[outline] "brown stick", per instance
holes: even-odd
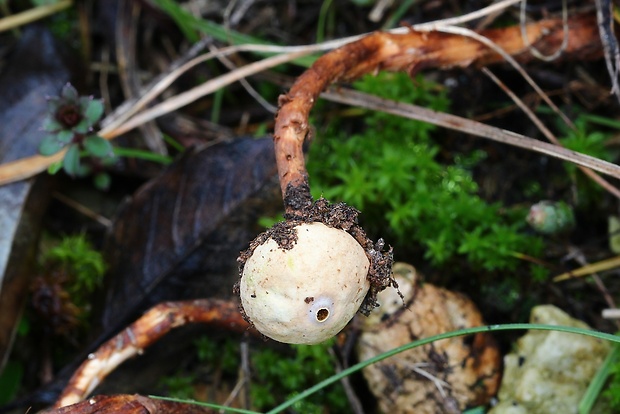
[[[78,368],[69,381],[55,405],[57,408],[77,403],[87,397],[104,378],[123,362],[130,358],[142,353],[144,349],[156,342],[171,330],[177,327],[192,323],[204,323],[239,332],[250,330],[255,333],[241,315],[238,304],[228,301],[213,299],[203,299],[199,300],[162,303],[152,308],[136,321],[120,333],[106,342],[94,353],[89,355],[87,360]]]
[[[105,413],[128,414],[212,414],[220,412],[209,408],[199,406],[195,404],[187,404],[169,401],[137,395],[119,395],[109,396],[102,395],[92,397],[87,400],[64,407],[45,410],[39,414],[101,414]]]
[[[483,65],[501,61],[501,56],[477,41],[457,35],[435,32],[428,33],[412,31],[403,35],[376,32],[324,55],[298,78],[287,94],[280,96],[274,132],[274,140],[280,183],[287,214],[294,215],[300,204],[294,202],[302,192],[310,200],[308,181],[302,147],[308,133],[308,115],[319,95],[331,83],[356,79],[363,75],[381,70],[414,72],[427,67],[447,68],[456,66]],[[575,15],[569,21],[568,42],[562,57],[586,59],[600,56],[601,48],[594,15]],[[543,54],[552,52],[562,45],[564,37],[562,19],[548,19],[527,25],[525,29],[530,45]],[[479,33],[491,40],[508,53],[522,62],[532,60],[533,56],[521,36],[520,26],[510,28],[486,30]]]

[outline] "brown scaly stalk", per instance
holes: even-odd
[[[395,34],[376,32],[324,55],[298,78],[287,94],[280,96],[274,132],[274,139],[279,178],[287,215],[294,216],[311,203],[308,180],[302,147],[309,130],[308,119],[309,113],[321,92],[333,83],[353,80],[363,75],[380,71],[405,71],[412,74],[422,69],[432,67],[441,68],[479,66],[502,61],[501,56],[478,41],[453,34],[434,32],[411,32],[404,34]],[[525,26],[530,47],[523,40],[519,26],[481,31],[481,35],[491,40],[510,55],[522,62],[534,59],[529,47],[537,49],[541,53],[551,53],[561,47],[564,39],[562,19],[547,19]],[[569,20],[568,41],[561,58],[574,58],[587,59],[600,56],[601,51],[595,18],[592,14],[574,15]]]
[[[248,330],[249,326],[242,317],[235,302],[213,299],[202,299],[189,301],[162,303],[152,308],[141,317],[117,335],[106,342],[95,352],[89,355],[87,360],[83,362],[73,375],[57,401],[54,407],[62,407],[74,404],[86,398],[103,380],[110,373],[126,360],[142,353],[144,349],[156,342],[171,330],[177,327],[192,323],[201,323],[219,327],[232,331],[243,332]]]

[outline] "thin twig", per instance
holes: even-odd
[[[249,95],[253,97],[259,105],[260,105],[269,112],[274,113],[277,111],[277,107],[276,107],[263,98],[257,90],[244,78],[239,80],[241,85],[245,88]],[[218,60],[223,64],[231,71],[234,71],[239,68],[229,59],[225,56],[218,56]],[[217,52],[218,49],[212,45],[209,49],[213,52]]]
[[[104,228],[109,229],[112,227],[112,220],[109,219],[97,213],[84,205],[61,193],[57,191],[53,193],[53,197],[69,207],[72,208],[86,217],[95,221],[104,227]]]
[[[293,53],[278,55],[255,62],[254,62],[206,82],[187,91],[181,93],[138,114],[113,130],[109,127],[101,131],[100,135],[107,139],[112,138],[127,132],[144,123],[171,112],[188,104],[225,86],[251,75],[308,54],[308,52],[297,52]]]
[[[173,329],[191,323],[202,323],[225,327],[226,329],[239,332],[248,331],[255,332],[243,318],[239,311],[238,304],[228,301],[213,299],[198,299],[198,300],[162,303],[152,308],[141,317],[117,335],[106,342],[95,352],[89,355],[87,360],[75,371],[56,403],[55,407],[61,407],[73,404],[83,399],[93,391],[103,380],[110,373],[123,362],[130,358],[141,354],[145,348],[156,342],[164,335]]]
[[[598,273],[594,272],[590,274],[590,275],[596,287],[602,295],[608,307],[613,308],[617,308],[615,301],[607,288]],[[570,256],[572,256],[574,260],[582,266],[590,266],[585,256],[581,250],[575,247],[570,246],[569,248]],[[615,321],[617,326],[620,327],[620,321]]]
[[[23,25],[28,24],[56,13],[72,6],[73,2],[72,0],[62,0],[52,4],[42,5],[17,14],[0,19],[0,32],[6,31]]]
[[[530,119],[549,141],[555,145],[563,147],[560,141],[555,136],[526,104],[487,68],[483,68],[482,71],[484,73],[498,85],[517,105]],[[620,199],[620,190],[591,170],[582,166],[578,166],[582,172],[614,196]]]
[[[511,131],[505,130],[453,115],[434,111],[418,106],[384,99],[360,92],[341,88],[337,90],[334,89],[324,93],[320,96],[333,101],[365,108],[377,110],[411,119],[428,122],[440,126],[525,149],[543,154],[592,169],[616,178],[620,178],[620,166],[583,154],[524,136]]]
[[[562,43],[558,49],[551,54],[546,55],[542,53],[536,48],[529,43],[529,39],[525,29],[526,25],[526,14],[527,0],[523,0],[521,3],[520,12],[520,19],[521,33],[525,43],[528,47],[531,53],[537,58],[546,62],[550,62],[559,58],[566,48],[568,44],[569,33],[568,22],[568,11],[567,0],[562,0],[562,15],[564,35]]]
[[[611,93],[615,95],[620,102],[620,85],[618,82],[618,76],[620,72],[620,48],[617,40],[614,34],[614,22],[611,16],[612,14],[613,3],[610,1],[596,0],[597,19],[598,23],[600,36],[603,47],[606,64],[612,85],[611,89]]]
[[[441,32],[457,34],[474,39],[482,43],[498,53],[502,56],[504,60],[510,64],[526,81],[539,95],[552,110],[558,114],[561,118],[570,128],[575,129],[573,122],[566,116],[544,92],[531,77],[514,58],[501,47],[487,37],[483,36],[472,30],[464,28],[452,26],[448,26],[437,29]],[[525,43],[525,38],[530,38],[526,28],[521,28],[521,32]],[[527,40],[528,49],[532,50],[531,43]],[[567,47],[562,45],[562,50],[565,51]],[[563,30],[566,34],[568,29],[563,27]],[[562,41],[564,44],[564,37]]]

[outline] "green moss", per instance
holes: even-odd
[[[250,351],[251,377],[250,389],[253,409],[264,411],[274,407],[302,391],[335,373],[335,364],[334,357],[330,350],[334,340],[317,345],[297,345],[287,346],[278,351],[268,348],[255,347]],[[195,343],[198,358],[201,364],[219,372],[233,380],[238,372],[240,354],[239,343],[231,339],[214,340],[205,336],[198,339]],[[346,413],[350,411],[347,398],[342,387],[337,384],[304,400],[294,407],[297,412],[310,413],[323,413],[328,406],[331,412]],[[174,379],[167,379],[164,384],[169,392],[175,390],[175,395],[187,394],[190,389],[182,374],[176,374]],[[189,374],[187,378],[196,378]],[[175,387],[180,384],[185,386]]]
[[[106,267],[101,253],[95,250],[82,233],[81,235],[68,236],[64,238],[56,245],[43,254],[43,260],[44,267],[48,269],[53,268],[58,269],[68,276],[67,285],[67,289],[76,304],[79,305],[88,302],[88,297],[96,288],[100,286]]]
[[[335,373],[335,361],[329,349],[333,344],[333,340],[317,345],[291,345],[291,355],[284,355],[269,349],[260,350],[252,355],[252,364],[254,379],[251,388],[252,402],[256,409],[263,410],[269,409]],[[306,413],[323,413],[325,407],[329,407],[330,412],[346,413],[350,411],[348,401],[342,387],[338,384],[315,394],[300,402],[301,406],[295,406],[295,411]]]
[[[315,195],[323,195],[332,201],[343,201],[361,210],[364,227],[371,233],[380,235],[393,245],[398,255],[399,247],[407,249],[413,243],[423,249],[425,258],[435,265],[445,264],[459,258],[465,258],[472,266],[489,270],[514,269],[518,261],[514,252],[537,256],[542,248],[542,241],[522,231],[526,213],[523,209],[507,208],[498,203],[488,203],[478,195],[478,187],[470,169],[486,156],[480,151],[469,154],[457,154],[450,165],[439,161],[440,146],[433,141],[434,125],[371,111],[363,113],[362,125],[353,126],[340,120],[333,120],[328,123],[311,149],[308,167]],[[418,77],[413,82],[404,74],[381,73],[377,76],[368,76],[354,85],[357,89],[390,99],[410,102],[439,111],[448,111],[449,102],[441,86]]]

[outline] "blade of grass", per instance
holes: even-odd
[[[166,143],[177,151],[182,153],[185,149],[185,147],[175,139],[169,135],[164,133],[163,138]]]
[[[581,113],[580,112],[579,117],[591,123],[616,129],[620,129],[620,121],[610,118],[597,115]],[[540,105],[536,108],[535,112],[540,113],[545,115],[554,114],[553,110],[547,106]]]
[[[133,148],[119,147],[114,147],[113,150],[115,155],[120,157],[133,158],[156,162],[165,165],[169,165],[172,161],[171,157],[144,150],[137,149]]]
[[[616,129],[620,129],[620,121],[613,119],[601,116],[590,114],[581,114],[582,118],[583,118],[592,123],[595,124],[612,128]]]
[[[320,382],[314,386],[309,388],[271,410],[266,414],[275,414],[281,412],[307,397],[343,378],[364,368],[365,367],[410,349],[440,340],[461,336],[485,332],[492,332],[508,330],[537,330],[563,332],[584,335],[616,343],[620,343],[620,336],[579,328],[563,326],[524,323],[522,324],[509,324],[485,326],[465,329],[446,333],[415,341],[356,364]]]
[[[620,346],[615,345],[606,358],[590,383],[586,391],[579,404],[578,410],[579,414],[589,414],[593,407],[604,385],[608,378],[613,367],[617,362],[620,355]]]
[[[188,28],[195,30],[212,37],[220,41],[229,43],[233,45],[250,44],[268,45],[279,46],[259,38],[240,33],[213,22],[197,17],[193,15],[181,7],[175,2],[171,0],[154,0],[154,3],[167,13],[180,27],[183,32]],[[316,60],[316,56],[306,56],[295,59],[292,63],[305,67],[309,67]],[[271,56],[275,54],[271,52],[256,51],[255,53],[262,56]],[[193,42],[196,40],[186,35],[187,39]]]
[[[214,92],[214,97],[212,107],[211,118],[211,122],[216,124],[219,123],[220,116],[221,112],[224,95],[225,88],[221,88]]]
[[[240,33],[213,22],[194,16],[172,0],[153,0],[153,3],[165,11],[172,11],[178,19],[182,19],[184,24],[190,25],[195,29],[218,40],[235,45],[248,44],[254,44],[285,48],[279,52],[262,51],[258,50],[253,53],[264,56],[270,56],[275,53],[282,53],[286,51],[306,50],[323,51],[329,50],[357,40],[366,34],[362,34],[333,40],[313,45],[301,46],[279,46],[259,38]],[[462,24],[508,8],[514,4],[521,2],[523,0],[502,0],[488,6],[464,15],[419,24],[409,27],[401,27],[389,31],[393,33],[406,33],[412,29],[416,30],[431,31],[449,25]],[[316,56],[307,56],[296,59],[292,62],[304,67],[309,67],[316,60]]]
[[[382,28],[385,30],[390,29],[397,25],[400,21],[403,16],[413,4],[419,0],[403,0],[400,4],[396,11],[391,15]]]
[[[317,27],[316,40],[318,44],[324,41],[325,34],[326,18],[328,12],[332,2],[332,0],[324,0],[322,4],[320,9],[319,18],[317,23]]]
[[[187,40],[193,43],[198,41],[199,37],[196,31],[195,25],[193,24],[195,17],[190,13],[183,9],[174,2],[166,0],[155,0],[154,2],[166,13],[173,19],[183,33]]]

